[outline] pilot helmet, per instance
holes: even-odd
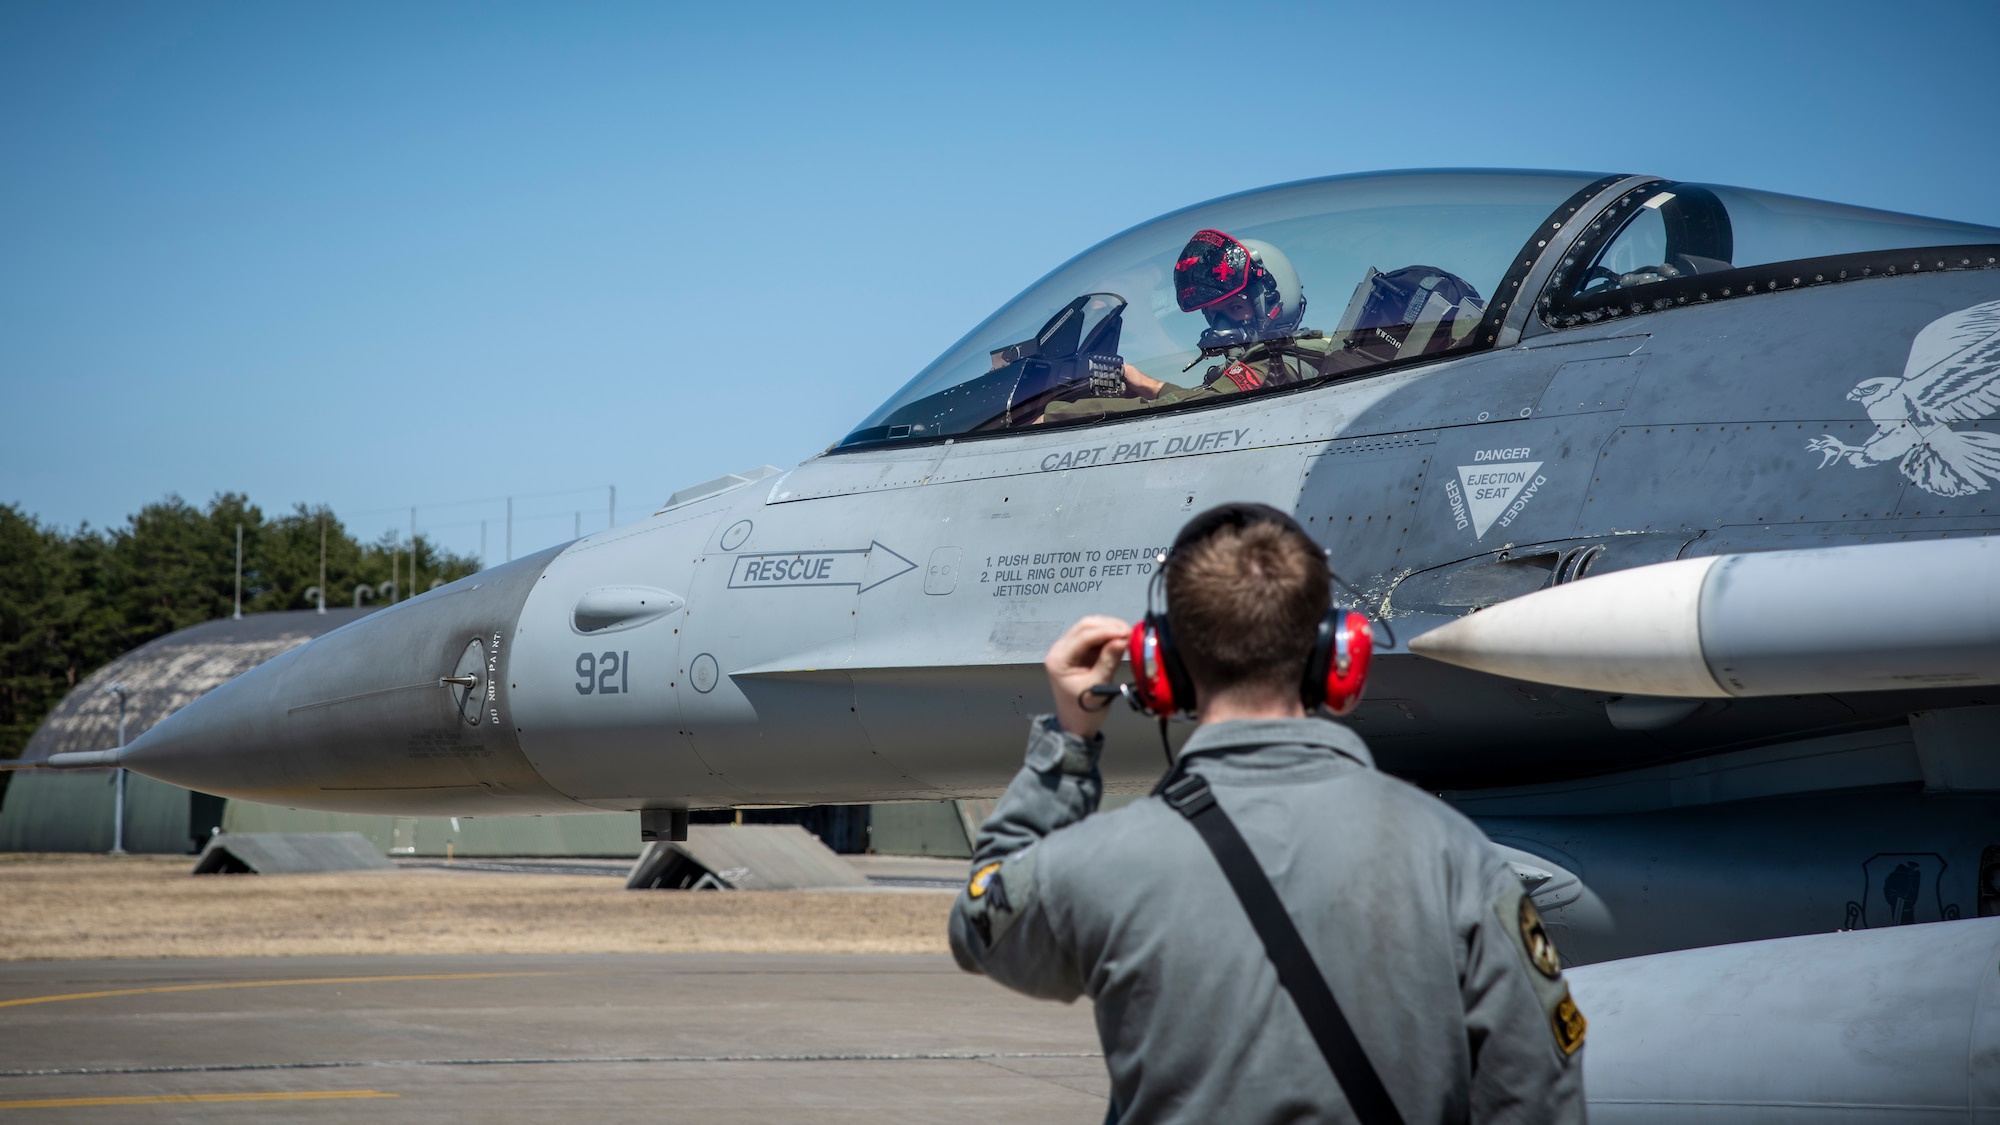
[[[1385,273],[1370,270],[1357,297],[1357,308],[1349,312],[1352,323],[1343,324],[1343,330],[1371,330],[1414,325],[1422,316],[1424,308],[1436,297],[1445,303],[1446,310],[1440,319],[1447,324],[1452,323],[1463,303],[1468,299],[1481,309],[1479,292],[1462,278],[1443,269],[1425,265],[1413,265]]]
[[[1221,231],[1205,228],[1191,238],[1176,261],[1174,275],[1178,304],[1184,312],[1202,311],[1210,327],[1203,335],[1203,346],[1271,339],[1294,335],[1307,304],[1295,268],[1278,248],[1260,240],[1235,238]],[[1249,322],[1238,322],[1222,315],[1217,307],[1239,294],[1248,299],[1253,311]]]

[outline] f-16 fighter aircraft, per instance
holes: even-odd
[[[1023,718],[1047,706],[1039,662],[1052,637],[1084,612],[1140,615],[1159,553],[1190,514],[1224,500],[1265,501],[1297,514],[1369,613],[1393,630],[1354,722],[1387,770],[1446,795],[1510,850],[1567,957],[1580,962],[1722,942],[2000,913],[2000,540],[2000,324],[2000,230],[1648,175],[1421,171],[1337,177],[1256,190],[1191,207],[1120,233],[1060,266],[974,329],[815,458],[789,470],[758,468],[680,490],[652,517],[483,572],[337,630],[212,692],[117,754],[72,755],[54,765],[122,764],[176,785],[289,806],[403,814],[490,815],[636,809],[663,835],[691,808],[992,796],[1018,769]],[[1127,713],[1113,723],[1104,766],[1112,791],[1142,792],[1164,766],[1149,720]]]

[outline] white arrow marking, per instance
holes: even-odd
[[[861,593],[919,568],[917,564],[875,540],[868,548],[787,552],[764,552],[735,556],[728,586],[736,589],[853,586]]]

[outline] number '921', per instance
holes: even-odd
[[[576,658],[575,669],[578,681],[574,686],[579,695],[597,694],[606,695],[629,692],[629,652],[606,651],[600,654],[582,653]]]

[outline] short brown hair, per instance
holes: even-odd
[[[1183,532],[1166,564],[1165,583],[1174,646],[1190,677],[1201,690],[1214,692],[1248,685],[1288,691],[1300,684],[1319,624],[1330,606],[1329,577],[1324,554],[1289,516],[1264,505],[1231,505],[1197,516]]]

